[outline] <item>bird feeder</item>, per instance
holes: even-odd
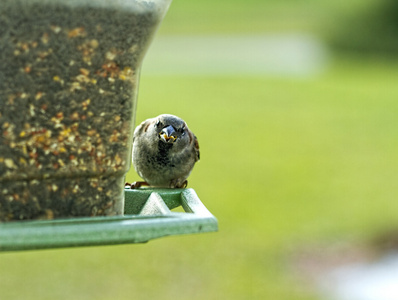
[[[126,189],[124,215],[101,217],[86,217],[51,220],[9,222],[0,224],[0,251],[9,251],[69,247],[122,244],[131,243],[143,243],[153,239],[173,235],[200,233],[217,231],[217,221],[201,202],[193,189],[150,189],[134,190]],[[182,207],[184,212],[175,212],[171,210],[178,207]]]
[[[0,250],[11,250],[90,245],[142,242],[166,235],[217,230],[217,222],[204,207],[192,189],[158,190],[130,190],[124,188],[125,175],[131,164],[131,148],[134,125],[139,74],[144,55],[156,30],[167,10],[171,0],[2,0],[0,11]],[[187,213],[178,213],[169,211],[180,204]]]

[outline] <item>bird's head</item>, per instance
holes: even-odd
[[[173,148],[182,148],[190,143],[190,139],[188,130],[186,123],[181,119],[173,115],[163,114],[154,119],[153,128],[157,136],[159,141],[173,146]]]

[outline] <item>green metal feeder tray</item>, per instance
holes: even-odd
[[[216,219],[201,202],[193,189],[141,189],[133,190],[125,188],[125,212],[124,216],[78,218],[38,221],[18,221],[6,223],[0,223],[0,251],[9,251],[54,248],[135,243],[142,243],[157,238],[166,236],[218,231],[218,224]],[[185,212],[174,212],[170,210],[181,206]]]

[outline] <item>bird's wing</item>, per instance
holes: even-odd
[[[141,136],[147,130],[149,126],[153,121],[153,119],[148,119],[144,121],[139,125],[135,128],[133,138],[133,143],[137,136]]]
[[[193,134],[194,138],[194,142],[193,140],[194,145],[194,149],[196,156],[196,161],[199,161],[200,159],[200,153],[198,140],[196,136],[194,135]]]

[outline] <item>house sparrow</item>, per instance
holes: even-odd
[[[148,119],[141,123],[134,131],[133,142],[132,161],[135,169],[139,176],[145,180],[144,182],[140,181],[132,183],[130,188],[138,188],[144,185],[159,187],[176,188],[183,188],[187,186],[187,179],[191,172],[195,164],[200,158],[199,146],[197,138],[189,129],[186,123],[181,119],[173,115],[163,114],[155,118]]]

